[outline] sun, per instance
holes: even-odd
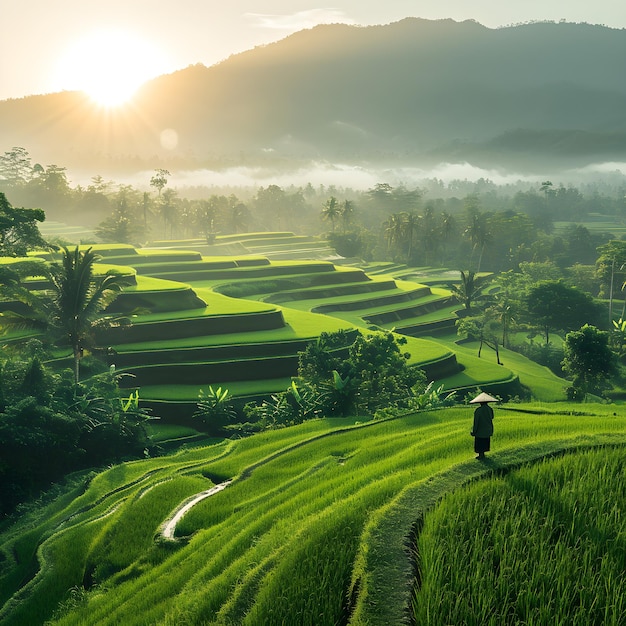
[[[56,82],[61,90],[79,90],[84,92],[99,105],[109,107],[118,106],[130,100],[136,91],[145,81],[168,71],[165,55],[158,47],[130,33],[117,30],[100,30],[91,33],[70,45],[58,64],[58,77]]]

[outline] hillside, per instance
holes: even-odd
[[[148,82],[138,94],[132,107],[110,111],[95,108],[81,93],[67,92],[0,102],[0,136],[6,148],[23,145],[38,160],[101,169],[136,170],[159,162],[182,167],[217,166],[315,159],[394,163],[433,163],[443,161],[466,161],[485,166],[506,166],[539,170],[548,165],[578,165],[626,157],[626,93],[622,63],[626,55],[626,32],[589,24],[537,23],[492,30],[472,21],[407,19],[384,26],[323,25],[297,33],[278,42],[239,54],[209,68],[199,65]],[[170,129],[179,140],[175,148],[161,147],[161,132]]]
[[[472,409],[466,406],[365,423],[348,420],[320,420],[243,439],[182,451],[170,456],[121,464],[87,477],[78,476],[64,488],[16,518],[14,525],[0,528],[0,622],[9,625],[52,623],[76,626],[82,624],[257,624],[350,625],[405,623],[417,572],[430,572],[428,561],[415,568],[420,555],[408,549],[434,504],[446,494],[480,478],[502,476],[517,467],[570,451],[597,448],[601,456],[609,452],[601,446],[624,446],[624,411],[620,408],[595,405],[557,407],[506,405],[497,407],[493,454],[482,464],[473,459],[468,431]],[[501,552],[503,567],[490,573],[497,583],[517,583],[522,590],[506,595],[518,618],[507,623],[553,623],[533,619],[533,605],[542,606],[558,583],[594,580],[606,593],[605,605],[584,594],[567,608],[562,623],[588,623],[569,619],[577,609],[586,617],[620,614],[623,581],[603,567],[617,558],[613,571],[623,572],[623,542],[619,536],[601,536],[589,521],[593,515],[623,520],[623,496],[603,509],[587,510],[567,498],[579,480],[570,478],[566,488],[545,493],[551,483],[543,479],[535,496],[527,479],[517,489],[532,498],[530,506],[541,512],[551,503],[558,512],[555,520],[541,520],[535,527],[554,527],[553,535],[539,546],[550,561],[567,530],[575,530],[571,548],[577,568],[570,576],[549,577],[540,569],[533,588],[518,569],[506,569],[507,557],[519,560],[526,550],[506,551],[506,544],[523,541],[526,530],[499,516],[471,532],[486,539],[492,526],[501,540],[484,555],[487,563]],[[581,567],[578,560],[590,536],[598,543],[593,567]],[[482,577],[490,615],[502,605],[493,599],[491,578]],[[609,496],[613,481],[602,473],[596,488]],[[623,447],[617,471],[623,484]],[[463,620],[436,623],[473,623],[470,611]],[[478,510],[490,503],[482,496],[476,500]],[[455,604],[472,596],[451,594]],[[456,542],[456,549],[466,551],[466,544]]]

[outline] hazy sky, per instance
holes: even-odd
[[[108,67],[122,67],[114,71],[119,75],[133,67],[136,71],[130,82],[179,69],[195,63],[211,65],[235,53],[280,39],[296,31],[322,23],[340,22],[365,25],[390,23],[409,16],[431,19],[451,18],[458,21],[473,19],[491,28],[536,20],[561,20],[602,24],[615,28],[626,28],[626,0],[334,0],[322,5],[307,0],[149,0],[0,0],[1,35],[0,40],[0,99],[86,87],[86,73],[99,76],[102,83]]]

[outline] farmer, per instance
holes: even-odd
[[[491,402],[496,402],[497,400],[491,396],[483,392],[469,402],[475,404],[479,404],[474,413],[473,427],[470,433],[474,438],[474,450],[478,455],[476,458],[480,460],[485,459],[485,452],[490,451],[490,439],[493,434],[493,410],[489,404]]]

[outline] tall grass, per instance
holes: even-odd
[[[421,584],[415,595],[413,616],[417,624],[581,624],[623,624],[626,604],[626,451],[622,449],[603,450],[569,455],[514,472],[505,478],[493,478],[448,496],[426,519],[419,541]]]
[[[391,594],[378,580],[393,580],[385,572],[371,585],[367,576],[375,567],[392,567],[394,558],[406,559],[406,551],[388,551],[390,534],[377,535],[384,546],[376,563],[364,557],[375,553],[368,539],[375,534],[377,517],[380,511],[394,511],[392,506],[403,494],[437,485],[437,476],[449,475],[444,491],[458,487],[478,467],[489,468],[474,461],[470,435],[472,408],[458,408],[403,416],[397,419],[360,424],[344,419],[320,420],[220,445],[114,467],[96,477],[83,495],[57,509],[53,520],[13,529],[11,537],[0,535],[0,545],[7,556],[12,554],[19,536],[28,538],[23,555],[39,546],[41,568],[32,583],[16,592],[0,614],[2,624],[39,623],[61,607],[54,623],[67,625],[146,624],[367,624],[376,623],[363,607],[356,622],[356,606],[361,595],[380,606],[390,602]],[[500,470],[524,457],[526,449],[558,449],[563,441],[585,446],[599,438],[623,441],[626,425],[622,415],[613,416],[614,407],[591,407],[592,416],[560,414],[552,404],[553,414],[497,408],[491,467]],[[178,523],[175,543],[159,538],[158,529],[191,492],[205,490],[209,480],[213,483],[232,478],[229,487],[197,504]],[[0,571],[0,587],[13,567],[8,556]],[[352,587],[356,561],[360,561],[362,585]],[[406,520],[391,516],[392,528],[402,528]],[[71,587],[89,590],[70,594]]]

